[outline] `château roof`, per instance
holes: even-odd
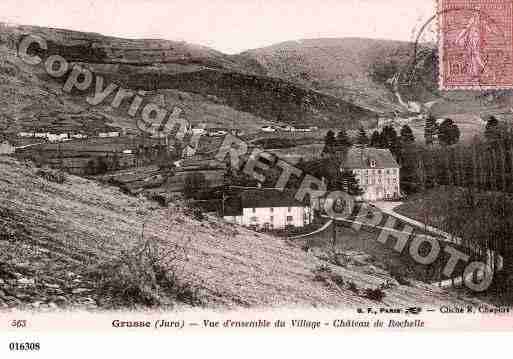
[[[341,165],[341,168],[348,169],[375,169],[398,168],[400,167],[389,149],[363,148],[352,147],[347,150]],[[375,166],[371,167],[372,161],[375,161]]]

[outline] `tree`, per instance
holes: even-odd
[[[110,169],[114,171],[120,169],[120,158],[117,152],[114,152],[111,159],[110,164]]]
[[[430,114],[426,119],[425,124],[424,135],[425,141],[427,145],[431,145],[434,143],[434,139],[437,134],[437,128],[436,119]]]
[[[404,125],[401,129],[400,133],[400,137],[402,144],[411,144],[415,142],[415,138],[413,134],[412,130],[408,125]]]
[[[364,128],[362,127],[360,127],[357,139],[357,144],[364,146],[368,145],[369,141],[367,134]]]
[[[339,131],[336,138],[336,145],[338,146],[345,147],[349,147],[352,145],[351,141],[348,136],[345,130],[343,129]]]
[[[325,138],[325,143],[324,152],[327,153],[332,153],[334,148],[336,144],[335,133],[331,130],[329,130],[326,135]]]
[[[393,148],[397,146],[398,138],[397,133],[395,130],[392,126],[386,126],[383,128],[382,135],[382,140],[385,148],[388,148],[392,150]]]
[[[352,196],[361,196],[364,192],[360,186],[356,178],[354,173],[351,171],[343,171],[341,174],[339,171],[339,175],[336,178],[333,184],[334,190],[340,190],[347,193]]]
[[[186,177],[184,183],[184,191],[183,191],[185,198],[189,199],[194,197],[197,192],[205,189],[206,185],[206,179],[204,174],[199,172],[193,172]]]
[[[376,148],[381,148],[383,143],[381,135],[381,134],[376,130],[372,133],[370,141],[370,146]]]
[[[441,124],[438,131],[439,133],[438,137],[441,144],[448,146],[458,143],[460,136],[460,131],[457,125],[450,119],[445,119]]]
[[[485,130],[485,136],[488,141],[494,141],[498,139],[499,137],[500,131],[499,126],[499,122],[496,117],[492,116],[490,116],[488,121],[487,122]]]
[[[108,171],[109,167],[106,161],[103,157],[92,158],[87,164],[86,167],[86,173],[90,175],[102,175],[106,173]]]

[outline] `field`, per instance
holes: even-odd
[[[51,175],[36,168],[7,157],[0,157],[0,276],[1,282],[0,307],[37,308],[122,308],[202,306],[213,308],[292,306],[356,307],[374,305],[371,300],[344,288],[337,288],[315,280],[315,270],[323,264],[331,266],[333,272],[363,289],[378,287],[388,277],[368,274],[358,267],[346,268],[330,265],[282,239],[253,232],[195,212],[176,204],[164,209],[147,200],[122,194],[118,189],[70,175]],[[419,283],[408,286],[398,286],[387,289],[383,304],[387,306],[403,306],[415,304],[466,304],[471,300],[458,298],[443,290]]]

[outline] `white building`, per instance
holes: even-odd
[[[345,155],[341,165],[341,171],[352,171],[360,186],[365,191],[361,198],[366,201],[392,200],[401,198],[400,183],[400,167],[389,149],[361,148],[351,147]]]
[[[312,132],[312,127],[295,127],[293,128],[292,128],[291,132]]]
[[[191,133],[194,135],[202,135],[206,134],[206,129],[204,128],[192,128]]]
[[[49,139],[50,133],[34,133],[34,137],[37,138],[44,138]]]
[[[54,134],[48,133],[46,137],[50,142],[57,142],[66,141],[70,139],[67,133],[59,134]]]
[[[99,137],[104,138],[110,138],[119,137],[120,135],[120,133],[118,132],[101,132],[103,133],[99,133]]]
[[[243,192],[237,200],[227,201],[228,203],[225,208],[224,219],[232,223],[263,230],[284,229],[288,227],[303,227],[311,223],[313,219],[313,212],[309,206],[296,200],[292,191],[282,191],[275,189],[251,189]]]
[[[28,138],[34,137],[34,132],[19,132],[17,137]]]
[[[276,132],[276,128],[275,128],[272,126],[265,126],[261,128],[261,131],[264,132]]]

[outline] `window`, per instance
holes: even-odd
[[[382,170],[378,170],[378,174],[381,175],[382,174]]]
[[[274,216],[270,216],[270,221],[271,223],[274,222]]]
[[[255,216],[253,217],[251,217],[250,220],[252,222],[258,222],[258,218]]]
[[[287,222],[292,222],[293,220],[293,216],[287,216]]]
[[[388,168],[386,171],[387,176],[388,175],[390,174],[390,170]]]
[[[288,212],[291,212],[291,207],[288,207]]]
[[[274,212],[274,208],[272,206],[270,209],[271,214],[272,213]]]
[[[256,208],[252,208],[252,213],[256,213]]]

